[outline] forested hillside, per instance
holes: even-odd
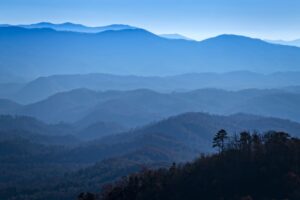
[[[80,192],[98,192],[103,185],[117,180],[121,177],[148,168],[168,167],[174,162],[189,162],[203,153],[214,153],[211,142],[215,133],[220,129],[225,128],[230,135],[245,130],[263,132],[270,130],[287,131],[293,136],[299,136],[300,124],[286,120],[241,114],[229,116],[222,116],[199,113],[187,113],[160,121],[138,128],[123,132],[109,132],[112,128],[101,132],[97,127],[105,128],[101,123],[81,131],[74,125],[49,125],[28,117],[14,117],[6,116],[0,117],[0,171],[3,175],[0,179],[0,197],[5,200],[53,200],[74,200]],[[15,128],[14,124],[18,124],[19,129]],[[85,141],[89,138],[94,140]]]
[[[216,134],[213,145],[219,149],[219,153],[202,157],[193,162],[179,165],[174,164],[169,169],[147,170],[124,178],[115,184],[106,186],[99,198],[103,200],[180,200],[187,199],[192,200],[201,199],[218,200],[222,199],[227,200],[274,200],[287,199],[296,200],[300,198],[300,160],[299,156],[300,152],[300,140],[296,138],[291,138],[287,133],[281,132],[269,132],[263,135],[242,132],[230,138],[224,129]],[[78,199],[85,199],[89,200],[96,199],[96,195],[82,193]]]

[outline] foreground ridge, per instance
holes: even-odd
[[[103,190],[101,195],[96,199],[106,200],[140,200],[197,199],[208,199],[241,200],[262,199],[266,200],[277,199],[300,199],[300,140],[296,138],[291,138],[287,133],[281,132],[269,132],[262,135],[255,133],[243,132],[230,138],[225,130],[221,130],[215,136],[213,146],[219,149],[219,153],[211,155],[203,155],[194,162],[181,165],[174,164],[169,169],[149,170],[144,170],[143,172],[131,175],[112,185],[107,185]],[[81,193],[78,199],[95,199],[97,195]]]

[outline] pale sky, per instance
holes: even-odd
[[[243,35],[265,39],[281,39],[290,40],[300,38],[300,0],[76,0],[0,0],[0,23],[23,24],[34,23],[44,21],[56,23],[68,22],[79,23],[91,26],[101,26],[111,24],[127,24],[147,29],[157,34],[166,33],[178,33],[196,39],[202,39],[226,33]]]

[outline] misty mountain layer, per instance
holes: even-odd
[[[21,117],[14,118],[6,116],[0,117],[0,170],[3,175],[0,179],[0,194],[2,200],[15,199],[19,200],[32,199],[39,200],[46,199],[53,200],[62,199],[66,200],[73,199],[82,191],[98,192],[102,185],[128,174],[139,171],[146,167],[157,167],[168,166],[171,162],[189,161],[204,152],[212,152],[211,142],[214,135],[219,129],[224,128],[231,134],[237,133],[244,130],[264,132],[270,130],[286,131],[295,136],[299,136],[300,124],[286,120],[248,115],[217,116],[200,113],[187,113],[182,115],[169,118],[143,127],[119,134],[114,134],[89,142],[82,142],[78,144],[59,145],[58,141],[67,141],[77,136],[67,131],[67,127],[60,125],[48,125],[31,118]],[[15,130],[13,124],[18,124],[19,129]],[[67,136],[63,134],[72,134]]]
[[[252,88],[265,89],[282,88],[286,90],[295,91],[300,84],[300,72],[280,72],[269,74],[261,74],[243,71],[235,71],[237,72],[219,73],[195,73],[172,76],[140,76],[126,75],[122,76],[107,74],[93,74],[71,75],[57,75],[45,77],[41,77],[27,83],[14,83],[0,84],[0,97],[13,100],[17,102],[25,104],[37,102],[49,97],[59,92],[65,92],[76,89],[83,88],[94,90],[123,90],[134,90],[143,88],[153,90],[160,92],[185,91],[207,88],[216,88],[230,90],[239,90]]]
[[[203,112],[227,115],[238,113],[248,113],[258,115],[277,117],[296,121],[300,121],[300,113],[299,108],[300,94],[297,88],[292,87],[284,89],[274,89],[264,90],[252,89],[236,91],[229,91],[217,89],[204,89],[185,92],[181,92],[161,93],[150,90],[143,89],[128,91],[112,91],[98,92],[85,89],[78,89],[67,92],[58,93],[44,100],[35,103],[24,105],[18,104],[8,100],[0,100],[0,110],[1,114],[27,115],[37,118],[45,122],[54,123],[62,122],[71,123],[75,123],[81,126],[87,126],[98,122],[115,123],[127,128],[145,125],[145,124],[185,112]]]
[[[30,29],[19,27],[0,27],[0,51],[2,52],[0,56],[1,63],[0,64],[1,74],[5,74],[15,78],[20,76],[27,78],[32,78],[44,75],[79,73],[93,73],[98,72],[120,74],[151,75],[171,75],[184,73],[201,72],[225,72],[239,70],[247,70],[255,72],[269,72],[298,70],[300,62],[300,48],[288,46],[271,44],[258,39],[254,39],[241,36],[231,35],[223,35],[205,40],[200,42],[194,41],[165,39],[147,31],[142,29],[127,29],[115,31],[111,30],[98,33],[87,33],[56,31],[52,29]]]

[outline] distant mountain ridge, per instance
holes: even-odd
[[[165,161],[172,162],[188,161],[193,159],[201,153],[213,151],[211,144],[214,134],[222,128],[226,130],[231,134],[237,133],[245,130],[262,132],[274,130],[289,132],[293,136],[299,136],[299,132],[300,124],[292,121],[269,117],[262,117],[254,115],[238,114],[228,116],[214,115],[203,113],[191,112],[167,118],[148,125],[119,134],[109,135],[93,141],[86,145],[75,148],[70,153],[79,157],[78,162],[90,162],[98,158],[99,160],[111,157],[128,156],[132,153],[147,157],[149,155],[143,155],[143,150],[148,150],[150,158],[155,152],[157,156],[149,160],[162,162]],[[77,159],[74,155],[70,159]],[[139,156],[135,155],[137,159]]]
[[[129,29],[140,29],[140,28],[124,24],[114,24],[103,26],[97,26],[93,27],[80,24],[79,24],[68,22],[57,24],[49,22],[38,22],[40,23],[30,24],[19,24],[15,25],[5,24],[0,24],[0,27],[5,27],[14,26],[18,27],[34,29],[35,28],[48,28],[53,29],[59,31],[69,31],[76,32],[93,33],[97,33],[110,30],[116,30],[114,31]],[[169,39],[175,39],[194,40],[180,34],[175,33],[173,34],[160,34],[161,37]]]
[[[138,27],[129,26],[131,25],[119,24],[113,24],[105,26],[93,27],[86,26],[81,24],[77,24],[68,22],[59,24],[56,24],[48,22],[42,22],[38,23],[25,25],[10,25],[6,24],[0,25],[1,28],[1,26],[4,27],[13,26],[27,28],[31,29],[40,28],[48,28],[53,29],[59,31],[69,31],[76,32],[93,33],[97,33],[110,30],[118,30],[131,29],[135,29]]]
[[[276,44],[285,45],[300,47],[300,39],[297,39],[295,40],[288,41],[284,40],[265,40],[268,42]]]
[[[159,36],[169,39],[176,39],[191,40],[195,40],[190,38],[189,38],[180,34],[178,34],[174,33],[176,34],[160,34]]]
[[[29,29],[18,27],[0,27],[0,51],[3,52],[0,56],[1,61],[0,66],[1,71],[17,76],[34,77],[57,74],[92,73],[132,74],[137,75],[172,75],[186,73],[213,72],[223,72],[244,70],[256,72],[269,73],[280,71],[299,71],[300,57],[300,48],[288,46],[271,44],[261,40],[232,35],[223,35],[200,42],[194,41],[164,39],[154,34],[142,29],[127,29],[115,31],[106,31],[94,34],[59,31],[48,29]]]
[[[88,126],[99,121],[110,123],[116,123],[126,128],[130,128],[144,125],[151,122],[182,113],[195,111],[215,114],[228,115],[238,113],[247,113],[265,116],[269,116],[293,120],[300,121],[300,110],[299,108],[300,94],[297,89],[290,88],[286,89],[267,89],[263,90],[255,89],[249,89],[237,91],[229,91],[218,89],[204,89],[182,92],[158,92],[146,89],[142,89],[127,91],[118,91],[114,90],[102,91],[96,91],[85,89],[78,89],[67,92],[58,93],[48,98],[38,102],[26,105],[19,105],[4,99],[0,111],[6,114],[28,115],[49,123],[57,123],[63,121],[69,123],[76,123],[79,125]]]
[[[234,71],[236,72],[220,73],[194,73],[172,76],[142,76],[126,75],[124,76],[108,74],[102,74],[62,75],[58,75],[43,77],[41,77],[25,84],[0,84],[0,98],[10,99],[23,104],[33,103],[44,99],[59,92],[65,92],[76,89],[83,88],[99,91],[114,90],[133,90],[143,88],[153,90],[160,92],[185,91],[207,88],[216,88],[230,90],[239,90],[252,88],[263,89],[294,87],[300,84],[300,72],[280,72],[269,74],[261,74],[245,71]]]

